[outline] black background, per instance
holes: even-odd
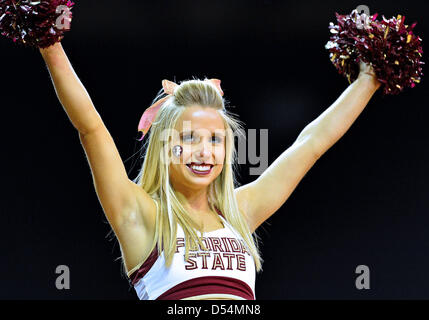
[[[335,12],[346,14],[361,4],[388,18],[401,14],[406,16],[406,23],[419,22],[413,31],[422,38],[424,52],[427,31],[428,5],[421,2],[387,1],[369,1],[362,3],[351,1],[136,1],[77,1],[71,30],[62,42],[76,72],[86,88],[116,143],[130,177],[135,178],[141,165],[137,128],[140,116],[161,88],[162,78],[178,82],[195,77],[221,78],[225,96],[248,129],[269,129],[269,164],[292,144],[302,129],[331,105],[348,86],[347,80],[338,74],[330,61],[324,46],[329,39],[329,22],[335,22]],[[263,272],[256,276],[256,299],[425,299],[429,298],[428,169],[428,88],[424,75],[421,83],[397,96],[382,96],[380,89],[347,133],[310,170],[284,205],[257,232],[262,237]],[[0,79],[2,118],[1,132],[2,142],[0,299],[138,299],[121,271],[120,252],[95,193],[89,167],[77,133],[58,101],[46,68],[38,50],[16,46],[8,39],[0,37],[1,75]],[[357,290],[355,285],[357,265],[367,265],[372,273],[370,290]],[[57,290],[55,268],[59,265],[68,265],[71,273],[71,290]],[[249,174],[249,165],[243,164],[240,172],[242,185],[257,178]]]

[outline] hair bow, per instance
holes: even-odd
[[[173,95],[175,90],[178,85],[174,82],[165,79],[161,82],[165,93],[169,94],[168,95],[160,99],[151,106],[145,110],[140,120],[138,127],[138,131],[142,131],[143,134],[139,141],[143,140],[144,136],[146,135],[155,119],[157,113],[160,108],[167,99]],[[220,85],[221,81],[218,79],[209,79],[210,82],[216,86],[222,97],[224,94]]]

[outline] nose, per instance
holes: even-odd
[[[198,148],[196,154],[199,159],[204,162],[206,160],[210,159],[213,149],[212,151],[212,146],[210,142],[209,141],[205,141],[205,139],[200,139],[203,140],[199,143]]]

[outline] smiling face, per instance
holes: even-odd
[[[187,107],[179,119],[175,128],[180,135],[174,139],[172,145],[178,145],[182,146],[183,150],[182,154],[178,158],[173,155],[174,160],[170,165],[170,179],[175,189],[180,191],[185,190],[197,190],[207,188],[219,175],[222,171],[225,157],[225,128],[223,120],[217,110],[209,107],[192,106]]]

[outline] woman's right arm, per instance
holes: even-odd
[[[57,43],[45,49],[39,49],[44,60],[49,70],[57,96],[61,103],[74,127],[83,135],[98,129],[103,125],[102,120],[100,116],[93,105],[92,101],[85,88],[75,73],[67,56],[62,47],[61,42]]]
[[[60,43],[54,45],[40,51],[50,73],[57,96],[74,127],[78,130],[81,143],[84,149],[90,166],[97,195],[108,220],[119,240],[125,257],[132,265],[135,256],[138,261],[140,249],[138,244],[148,242],[147,236],[152,234],[156,210],[156,206],[152,199],[147,193],[128,178],[123,162],[111,136],[94,106],[89,95],[74,71],[69,60]]]

